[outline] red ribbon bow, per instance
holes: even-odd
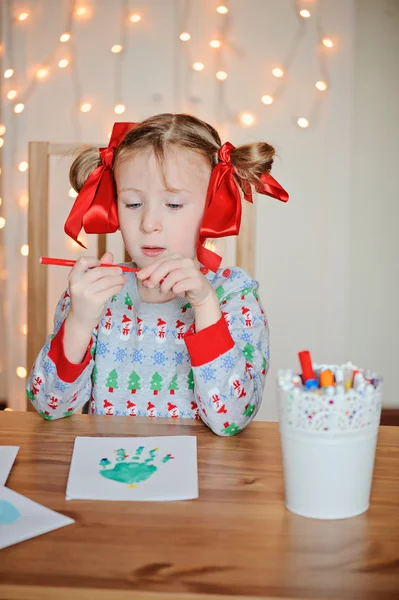
[[[95,168],[86,181],[77,197],[64,226],[64,231],[82,247],[86,247],[77,239],[82,227],[88,233],[103,234],[117,231],[119,224],[117,210],[117,194],[112,169],[115,150],[135,123],[123,123],[119,122],[114,124],[108,147],[100,149],[100,155],[101,165]]]
[[[218,151],[219,163],[213,168],[208,188],[203,219],[201,226],[197,248],[197,259],[215,273],[220,265],[222,258],[202,245],[206,238],[216,238],[234,235],[238,235],[240,228],[242,209],[240,193],[234,177],[234,168],[231,163],[230,155],[234,147],[230,142],[225,142]],[[261,182],[254,186],[258,193],[267,195],[284,202],[288,201],[289,195],[270,174],[261,174]],[[253,202],[250,184],[246,184],[244,196],[245,200]]]
[[[87,179],[77,197],[64,226],[65,232],[81,246],[86,247],[77,239],[82,227],[88,233],[102,234],[115,232],[119,225],[117,211],[117,193],[112,170],[115,150],[136,123],[115,123],[112,132],[108,147],[100,149],[101,165],[96,168]],[[207,193],[206,203],[197,246],[197,257],[200,263],[214,272],[219,268],[222,258],[206,248],[202,245],[207,237],[216,238],[239,234],[242,210],[240,192],[234,177],[234,170],[230,158],[231,150],[235,147],[227,141],[218,151],[219,161],[212,171]],[[261,174],[261,182],[255,185],[256,192],[287,202],[289,195],[270,174]],[[246,184],[244,196],[245,200],[253,203],[250,185]]]

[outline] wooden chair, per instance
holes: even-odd
[[[27,367],[29,371],[43,345],[47,335],[47,297],[48,271],[39,264],[40,257],[48,255],[49,176],[50,156],[64,156],[76,149],[69,145],[46,142],[29,142],[29,175],[28,186],[29,198],[28,221],[28,243],[29,247],[28,264],[27,323],[28,327],[27,338]],[[236,264],[243,268],[253,276],[254,272],[255,211],[250,203],[244,202],[241,229],[236,244]],[[98,235],[97,256],[102,256],[106,250],[106,235]],[[33,410],[31,403],[27,402],[27,410]],[[125,254],[125,260],[129,262],[130,258]]]

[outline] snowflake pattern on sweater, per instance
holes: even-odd
[[[101,321],[94,330],[83,361],[79,364],[70,363],[64,354],[63,343],[64,322],[69,312],[70,298],[68,290],[64,292],[57,306],[54,319],[54,332],[48,338],[37,358],[28,379],[27,394],[36,410],[47,420],[69,416],[79,411],[86,402],[90,402],[89,412],[94,414],[178,418],[201,418],[206,425],[218,435],[233,435],[239,432],[253,419],[260,407],[269,361],[269,334],[267,320],[258,293],[258,282],[252,279],[243,269],[232,267],[205,273],[219,299],[222,315],[217,323],[195,334],[194,310],[184,298],[178,297],[161,304],[148,303],[141,301],[135,275],[129,272],[124,289],[107,303]]]

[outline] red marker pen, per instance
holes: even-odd
[[[302,370],[302,379],[305,386],[309,389],[313,389],[318,387],[318,382],[312,366],[312,362],[311,357],[309,351],[300,351],[298,355]]]

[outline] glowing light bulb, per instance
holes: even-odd
[[[68,40],[69,42],[70,37],[71,37],[69,33],[63,33],[60,37],[60,41],[63,43],[67,42]]]
[[[4,140],[1,136],[0,139],[0,148],[4,146]]]
[[[228,13],[228,9],[227,6],[223,5],[219,5],[216,10],[220,14],[226,14]]]
[[[28,204],[28,196],[24,195],[19,198],[19,206],[22,207],[26,207]]]
[[[202,71],[204,68],[204,64],[200,62],[197,62],[193,64],[192,68],[197,71]]]
[[[84,104],[81,104],[80,109],[82,112],[86,112],[85,113],[90,111],[92,107],[90,103],[83,103]]]
[[[317,81],[315,85],[316,88],[320,91],[325,91],[328,87],[327,83],[323,81]]]
[[[228,74],[224,71],[218,71],[216,74],[216,78],[219,80],[223,80],[227,79]]]
[[[0,135],[4,135],[4,134],[6,131],[6,126],[4,124],[0,124]]]
[[[304,18],[308,18],[312,15],[311,14],[308,10],[302,9],[304,10],[300,10],[299,14]]]
[[[210,46],[213,48],[219,48],[221,46],[221,42],[218,40],[215,39],[210,41]]]
[[[263,95],[261,99],[264,104],[269,105],[273,103],[274,99],[271,95]]]
[[[130,21],[134,23],[136,23],[140,21],[141,20],[141,16],[137,14],[132,14],[130,17]]]
[[[24,109],[24,104],[22,103],[17,103],[14,108],[14,112],[18,114],[19,113],[21,113]]]
[[[49,72],[47,68],[41,68],[37,71],[36,75],[38,79],[43,79],[47,77]]]
[[[117,114],[123,114],[125,111],[125,106],[123,104],[119,104],[114,107],[114,112]]]
[[[248,113],[243,113],[240,118],[242,124],[248,126],[250,126],[254,124],[254,118],[252,114]]]
[[[80,7],[78,7],[76,11],[76,15],[79,17],[84,17],[88,16],[88,10],[86,7],[82,6]]]
[[[111,51],[116,54],[122,52],[123,50],[123,46],[118,44],[112,46]]]
[[[0,207],[2,204],[2,199],[0,196]]]
[[[190,40],[191,36],[188,32],[184,32],[180,34],[180,40],[185,41],[186,41]]]
[[[62,59],[58,62],[58,66],[61,68],[64,68],[68,66],[69,64],[69,60],[67,59]]]
[[[11,100],[16,98],[17,93],[16,90],[10,90],[7,94],[7,98]]]
[[[309,126],[309,121],[305,118],[300,118],[297,120],[297,124],[302,128],[305,128]]]
[[[28,256],[29,252],[29,246],[26,244],[25,244],[21,246],[20,251],[21,255],[26,256]]]
[[[68,193],[69,197],[74,198],[75,198],[79,195],[78,194],[73,188],[70,188]]]
[[[26,368],[22,366],[18,366],[16,369],[16,373],[19,378],[24,378],[27,376],[27,372]]]
[[[7,69],[4,73],[4,78],[9,78],[13,76],[14,72],[14,70],[12,69]]]
[[[4,217],[0,217],[0,229],[3,229],[5,227],[6,223],[6,219]]]
[[[27,335],[28,329],[27,324],[23,324],[21,327],[21,332],[23,335]]]
[[[23,161],[18,165],[18,169],[20,172],[24,172],[27,171],[28,167],[29,167],[28,162],[24,161]]]
[[[328,48],[332,48],[334,45],[331,39],[327,38],[324,38],[322,41],[323,45]]]
[[[19,14],[18,19],[20,21],[25,21],[29,16],[30,15],[26,12],[23,12]]]
[[[273,75],[278,78],[283,77],[284,73],[283,69],[277,67],[273,69],[272,72]]]

